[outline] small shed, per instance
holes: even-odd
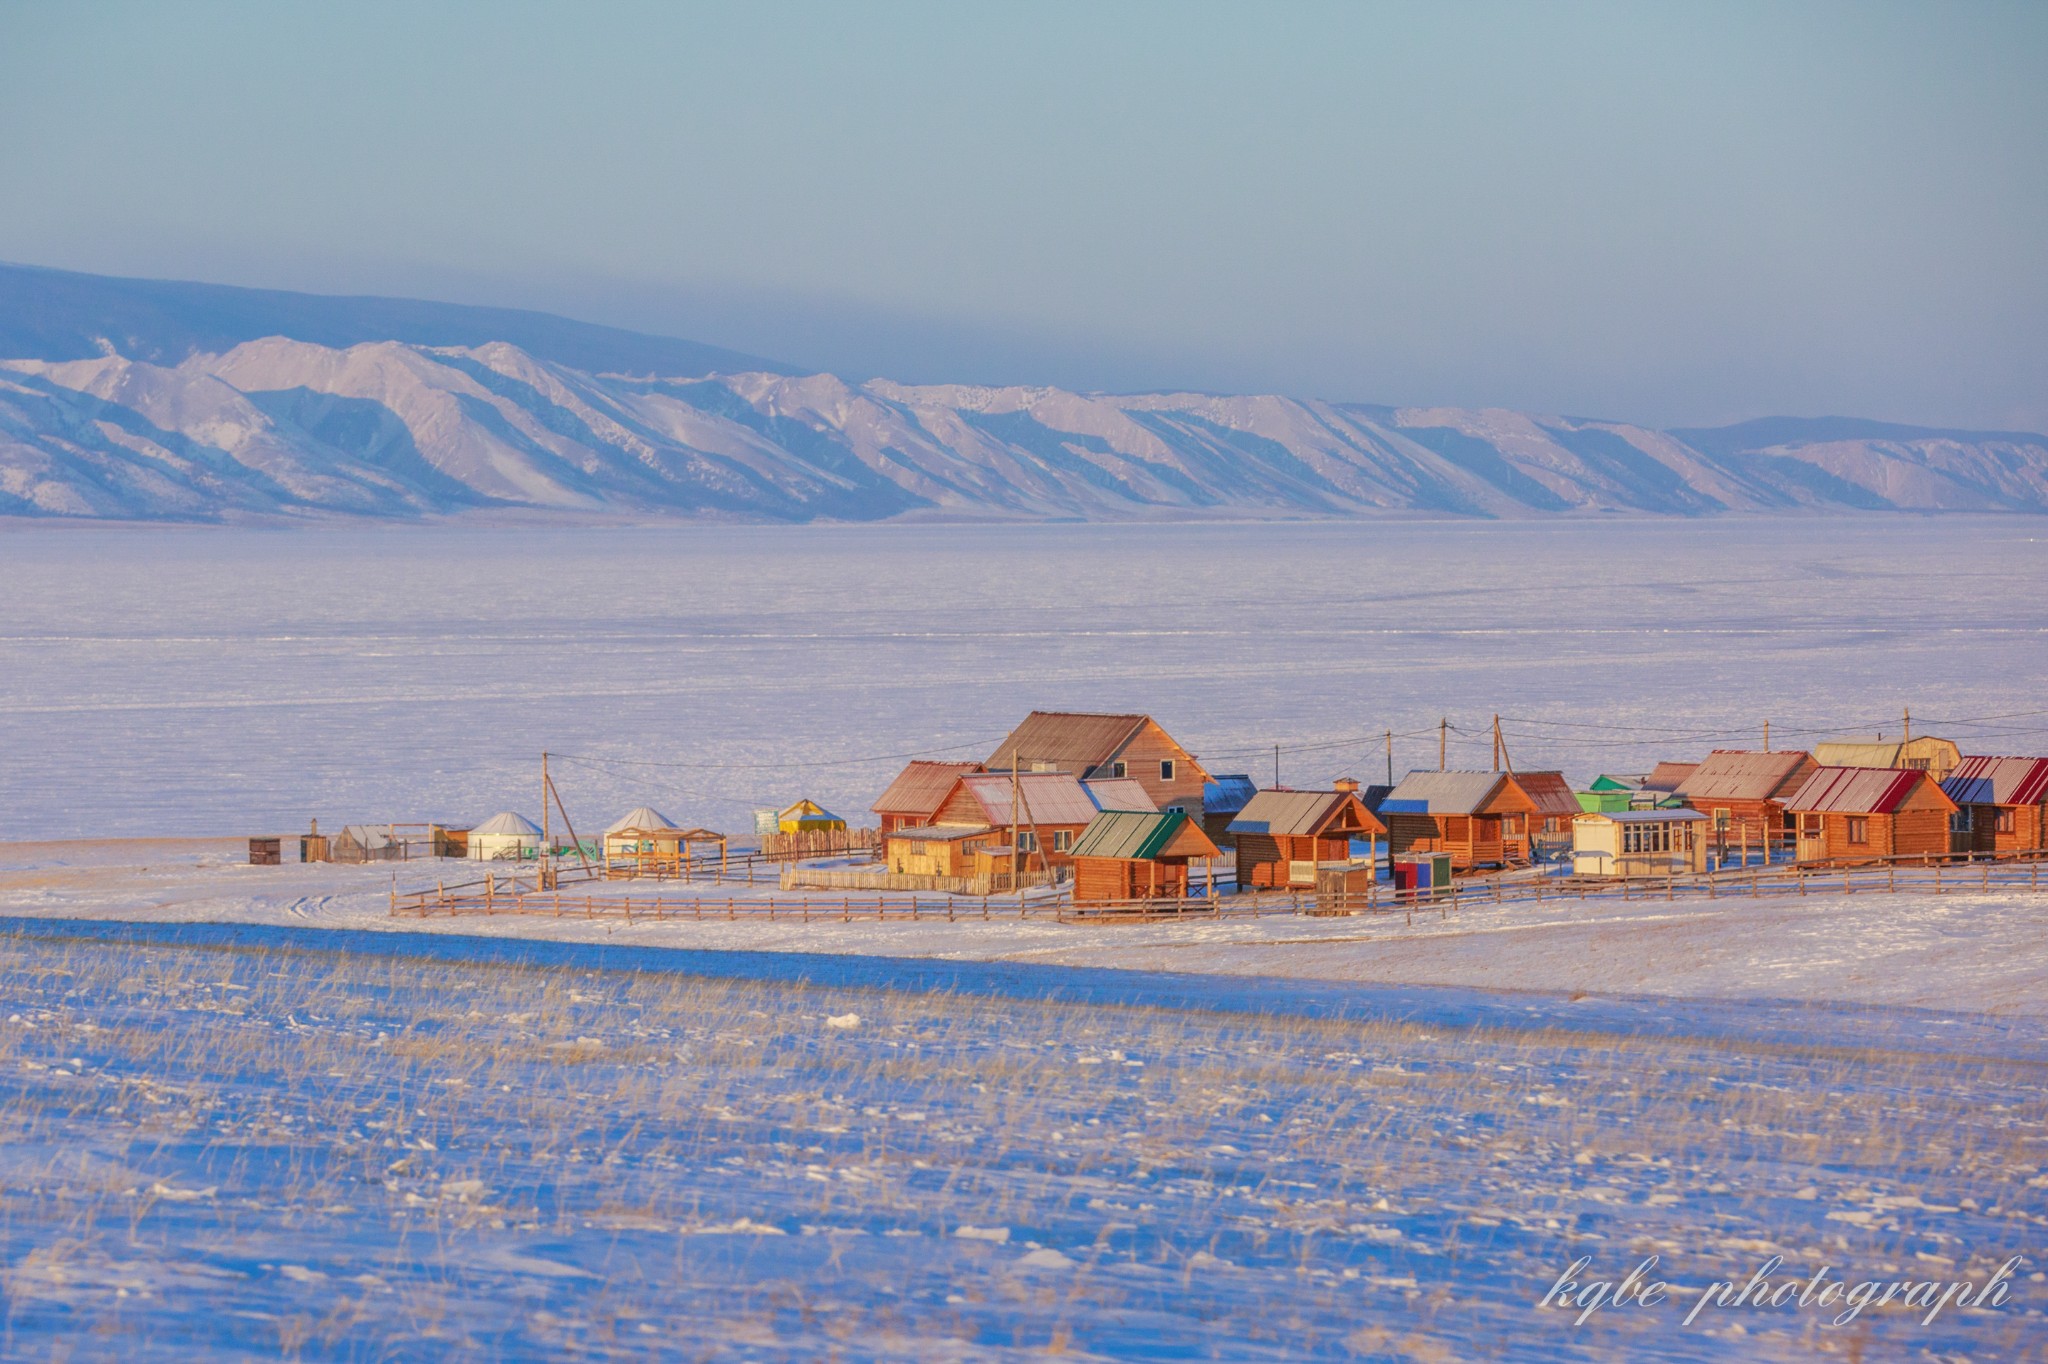
[[[327,860],[337,863],[350,864],[403,860],[405,850],[390,826],[358,824],[345,826],[341,832],[329,840]]]
[[[2040,850],[2048,846],[2048,758],[1988,757],[1966,757],[1942,784],[1944,793],[1960,807],[1952,822],[1952,849],[1958,852],[2003,852]]]
[[[1599,877],[1671,876],[1706,870],[1708,816],[1687,808],[1585,812],[1573,819],[1573,869],[1575,875]]]
[[[884,836],[901,828],[928,825],[960,776],[984,770],[977,762],[946,762],[917,760],[909,763],[876,800],[871,808],[878,817],[880,831]]]
[[[1392,854],[1450,852],[1454,870],[1507,865],[1510,849],[1503,830],[1507,816],[1533,814],[1534,804],[1503,772],[1411,771],[1380,805],[1380,817],[1388,830]]]
[[[1159,812],[1103,811],[1090,822],[1074,850],[1074,903],[1078,905],[1163,898],[1185,898],[1190,892],[1190,862],[1219,856],[1220,850],[1193,818],[1179,810]]]
[[[1800,861],[1849,861],[1948,853],[1950,849],[1950,822],[1959,807],[1924,770],[1820,766],[1787,801],[1787,808],[1797,823],[1797,854]]]
[[[784,834],[819,831],[844,831],[847,827],[846,821],[809,798],[804,798],[781,810],[777,817],[777,831]]]
[[[1213,776],[1203,786],[1203,827],[1206,834],[1222,848],[1232,847],[1234,836],[1229,833],[1228,826],[1257,793],[1258,788],[1248,774],[1226,774]]]
[[[503,860],[529,860],[538,858],[541,851],[542,831],[535,823],[521,815],[510,811],[499,813],[471,828],[468,840],[468,857],[472,860],[498,861]]]
[[[1368,883],[1374,874],[1374,858],[1354,859],[1351,840],[1384,838],[1388,827],[1368,809],[1353,790],[1308,791],[1271,789],[1258,792],[1228,826],[1235,848],[1237,884],[1241,888],[1316,887],[1322,872],[1360,873]]]
[[[257,837],[249,838],[249,864],[254,865],[276,866],[282,863],[282,837]]]
[[[914,826],[899,828],[888,835],[884,842],[884,860],[889,872],[906,875],[960,877],[972,877],[980,871],[979,856],[1003,838],[997,831],[985,826]]]

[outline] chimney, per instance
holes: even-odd
[[[1339,777],[1333,784],[1335,790],[1342,793],[1356,794],[1360,788],[1360,783],[1353,777]]]

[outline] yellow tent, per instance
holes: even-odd
[[[781,811],[778,817],[778,831],[786,834],[822,830],[845,830],[847,826],[845,820],[831,813],[807,797]]]

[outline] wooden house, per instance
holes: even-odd
[[[1944,781],[1963,760],[1958,744],[1946,739],[1924,735],[1901,741],[1887,741],[1876,738],[1826,742],[1815,745],[1812,756],[1820,766],[1879,768],[1928,771],[1936,782]]]
[[[1950,851],[1950,822],[1958,807],[1926,771],[1915,769],[1817,767],[1788,799],[1786,807],[1797,822],[1797,853],[1800,861],[1849,861],[1928,854],[1943,855]]]
[[[1210,774],[1148,715],[1034,711],[1001,743],[984,764],[989,772],[1065,772],[1082,779],[1129,777],[1140,782],[1158,809],[1182,811],[1199,818],[1203,810],[1204,788]]]
[[[1688,808],[1584,812],[1573,819],[1573,872],[1580,876],[1615,877],[1671,876],[1706,870],[1708,816]]]
[[[884,838],[884,862],[891,873],[916,876],[972,877],[983,870],[983,859],[990,846],[1007,838],[1007,830],[998,831],[985,827],[900,827]]]
[[[1251,778],[1244,774],[1213,775],[1203,786],[1203,830],[1219,847],[1227,849],[1233,845],[1233,837],[1228,830],[1229,824],[1257,793],[1257,787]]]
[[[1528,813],[1507,813],[1502,820],[1502,833],[1508,860],[1529,863],[1544,858],[1561,857],[1573,848],[1573,821],[1583,811],[1568,781],[1560,771],[1541,770],[1507,774],[1509,783],[1520,790],[1532,806]]]
[[[1331,870],[1349,872],[1359,867],[1352,854],[1352,840],[1384,838],[1388,827],[1368,810],[1354,790],[1302,791],[1271,789],[1257,792],[1228,826],[1235,848],[1237,883],[1240,888],[1317,887],[1320,872]],[[1362,868],[1366,879],[1373,874],[1373,861],[1368,855]]]
[[[889,785],[871,808],[878,817],[880,832],[885,836],[900,828],[921,826],[930,823],[939,806],[960,776],[983,770],[981,764],[973,762],[943,762],[918,760],[911,762]]]
[[[844,831],[847,827],[845,820],[830,812],[813,800],[804,798],[781,810],[777,816],[777,832],[785,834],[832,831]]]
[[[1215,858],[1220,851],[1193,816],[1177,810],[1160,812],[1104,811],[1091,821],[1074,849],[1073,901],[1077,905],[1187,896],[1190,892],[1190,866],[1194,860]]]
[[[1102,808],[1097,802],[1097,787],[1110,799],[1126,805],[1150,800],[1139,782],[1084,783],[1070,773],[986,771],[959,775],[931,819],[931,827],[977,827],[992,830],[998,837],[986,847],[991,857],[1000,859],[1015,850],[1015,862],[1024,870],[1064,866],[1071,859],[1073,844]],[[1017,843],[1009,842],[1014,827]]]
[[[517,860],[538,858],[541,850],[542,830],[530,820],[513,812],[502,812],[470,829],[466,853],[471,860]]]
[[[1959,852],[2003,852],[2039,850],[2048,847],[2048,759],[2016,757],[1965,757],[1942,784],[1943,792],[1960,807],[1952,822],[1952,850]]]
[[[1390,850],[1396,856],[1413,853],[1448,852],[1455,870],[1507,866],[1510,848],[1504,827],[1510,815],[1526,819],[1536,811],[1533,801],[1503,772],[1412,771],[1382,801],[1379,815],[1389,832]]]
[[[1723,855],[1730,845],[1762,848],[1787,841],[1792,827],[1787,815],[1787,800],[1807,779],[1817,766],[1810,754],[1799,750],[1773,751],[1713,750],[1677,787],[1675,792],[1687,806],[1708,815],[1710,835]]]

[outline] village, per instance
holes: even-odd
[[[2037,890],[2048,816],[2048,758],[1963,754],[1956,742],[1903,729],[1904,738],[1820,742],[1809,750],[1773,748],[1725,749],[1631,774],[1599,773],[1577,787],[1561,771],[1516,769],[1495,716],[1491,770],[1424,769],[1393,779],[1390,734],[1387,782],[1367,784],[1345,775],[1314,787],[1259,786],[1250,774],[1212,772],[1150,715],[1033,711],[982,760],[911,759],[872,801],[873,824],[855,824],[809,797],[757,811],[751,838],[675,823],[650,804],[630,809],[594,834],[579,832],[543,759],[541,820],[507,809],[471,826],[356,824],[299,838],[299,861],[369,864],[441,857],[482,864],[475,876],[390,895],[392,914],[535,913],[638,916],[898,916],[1049,915],[1072,921],[1275,912],[1346,914],[1558,897],[1806,894],[1811,890],[1962,889],[2020,884]],[[282,863],[284,839],[251,839],[252,863]]]

